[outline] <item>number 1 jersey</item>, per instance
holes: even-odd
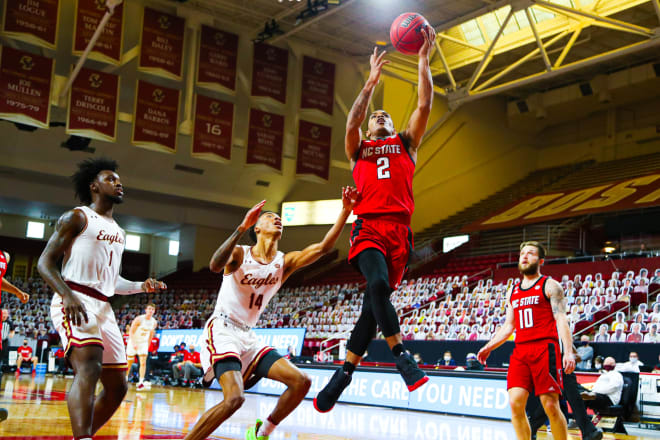
[[[545,294],[545,287],[548,276],[542,276],[529,288],[523,289],[520,282],[516,283],[511,294],[510,299],[514,314],[515,332],[515,344],[547,339],[558,340],[558,334],[557,327],[550,301]]]
[[[361,196],[353,211],[358,216],[374,214],[392,215],[403,218],[405,223],[409,224],[414,208],[414,202],[412,188],[412,182],[415,169],[415,164],[407,148],[407,143],[397,134],[389,137],[362,141],[356,158],[356,162],[352,172],[354,180]]]
[[[229,316],[231,319],[250,327],[254,327],[267,304],[278,291],[282,283],[284,264],[284,252],[278,251],[270,263],[263,264],[255,260],[252,255],[250,246],[242,246],[244,255],[243,260],[239,268],[230,274],[225,274],[219,292],[214,315],[218,316],[222,314]]]

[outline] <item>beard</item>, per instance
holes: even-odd
[[[537,262],[531,263],[525,268],[519,263],[518,266],[519,272],[523,275],[534,275],[538,273],[538,267],[539,269],[538,260]]]
[[[107,195],[108,199],[114,204],[122,204],[123,202],[123,196],[111,195]]]

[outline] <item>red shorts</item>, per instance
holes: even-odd
[[[407,264],[413,247],[413,235],[410,227],[406,224],[360,217],[353,223],[350,240],[351,245],[348,256],[348,262],[355,265],[357,256],[366,249],[373,248],[380,250],[385,257],[388,267],[389,284],[392,289],[397,288],[407,268]]]
[[[507,389],[518,387],[523,388],[536,395],[551,393],[561,394],[563,388],[561,356],[558,341],[550,339],[544,339],[515,345],[514,350],[510,358],[510,363],[507,376]]]

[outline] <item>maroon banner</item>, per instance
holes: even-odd
[[[332,115],[334,102],[334,90],[335,64],[326,62],[308,56],[304,56],[303,63],[303,71],[301,95],[301,109],[318,109],[328,114]]]
[[[120,64],[122,52],[123,32],[124,4],[122,3],[114,8],[114,12],[108,21],[92,50],[89,57],[92,59],[117,65]],[[86,48],[93,35],[106,12],[105,0],[77,0],[73,44],[73,55],[81,55]]]
[[[288,51],[264,43],[254,44],[253,76],[252,79],[252,95],[269,97],[283,103],[286,103],[286,94],[288,62]]]
[[[601,212],[614,211],[620,211],[660,205],[660,171],[648,175],[588,188],[530,196],[514,203],[494,215],[464,227],[464,231],[471,231],[504,228],[532,223],[538,223],[560,218],[580,216]]]
[[[83,67],[73,84],[69,94],[69,98],[66,133],[113,142],[116,141],[117,113],[119,90],[119,76],[97,71]]]
[[[329,169],[331,145],[331,127],[315,124],[300,119],[298,139],[298,148],[296,166],[296,175],[308,175],[315,176],[327,181],[329,178]]]
[[[230,160],[231,156],[233,117],[234,107],[233,103],[212,98],[197,94],[196,98],[193,135],[192,144],[192,156],[223,160]]]
[[[132,141],[134,145],[166,152],[175,152],[176,148],[178,125],[178,113],[180,92],[174,89],[158,86],[138,79],[134,116]]]
[[[57,31],[59,19],[59,0],[3,0],[4,6],[4,17],[2,30],[5,35],[34,44],[50,48],[55,48],[57,37]]]
[[[200,86],[214,89],[219,88],[225,88],[231,90],[235,90],[236,71],[238,51],[238,36],[234,34],[218,30],[208,26],[202,26],[200,41],[199,58],[197,76],[197,84]]]
[[[0,70],[0,118],[39,127],[45,128],[49,127],[51,81],[54,68],[54,63],[52,59],[32,54],[5,46],[1,48]]]
[[[145,7],[143,17],[140,54],[138,70],[180,81],[182,74],[182,63],[185,23],[185,19]]]
[[[246,164],[263,164],[281,172],[282,168],[283,139],[284,131],[284,116],[254,109],[251,109],[249,120],[249,135],[247,149]]]

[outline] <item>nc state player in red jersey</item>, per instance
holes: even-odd
[[[379,79],[383,65],[388,63],[375,48],[370,60],[371,74],[349,113],[346,130],[345,151],[351,164],[354,180],[362,196],[354,210],[358,217],[353,226],[350,241],[349,261],[365,276],[367,283],[362,312],[347,345],[348,351],[344,365],[336,371],[326,386],[314,400],[315,408],[322,413],[331,410],[345,388],[350,384],[352,375],[379,326],[394,355],[397,367],[405,382],[409,391],[414,391],[428,381],[428,377],[419,368],[410,354],[404,350],[396,311],[388,298],[402,279],[413,244],[410,222],[414,207],[412,184],[418,150],[427,125],[433,98],[433,85],[429,62],[429,54],[435,39],[435,31],[429,27],[422,30],[425,40],[419,52],[418,68],[419,72],[418,105],[403,132],[397,133],[390,115],[382,109],[370,114],[366,141],[362,139],[361,126],[367,114],[367,108]]]
[[[563,289],[558,282],[546,276],[542,276],[539,269],[545,259],[545,250],[537,241],[522,242],[518,267],[524,279],[515,285],[508,293],[505,323],[489,342],[478,352],[478,360],[484,364],[491,351],[503,344],[515,330],[515,347],[510,359],[510,364],[507,377],[507,385],[512,413],[512,422],[518,440],[530,440],[531,432],[525,409],[529,393],[533,390],[539,398],[550,421],[554,440],[565,440],[568,436],[567,425],[559,405],[559,397],[562,392],[562,366],[559,339],[566,348],[563,358],[563,369],[568,375],[575,369],[575,358],[572,352],[572,337],[566,314]]]

